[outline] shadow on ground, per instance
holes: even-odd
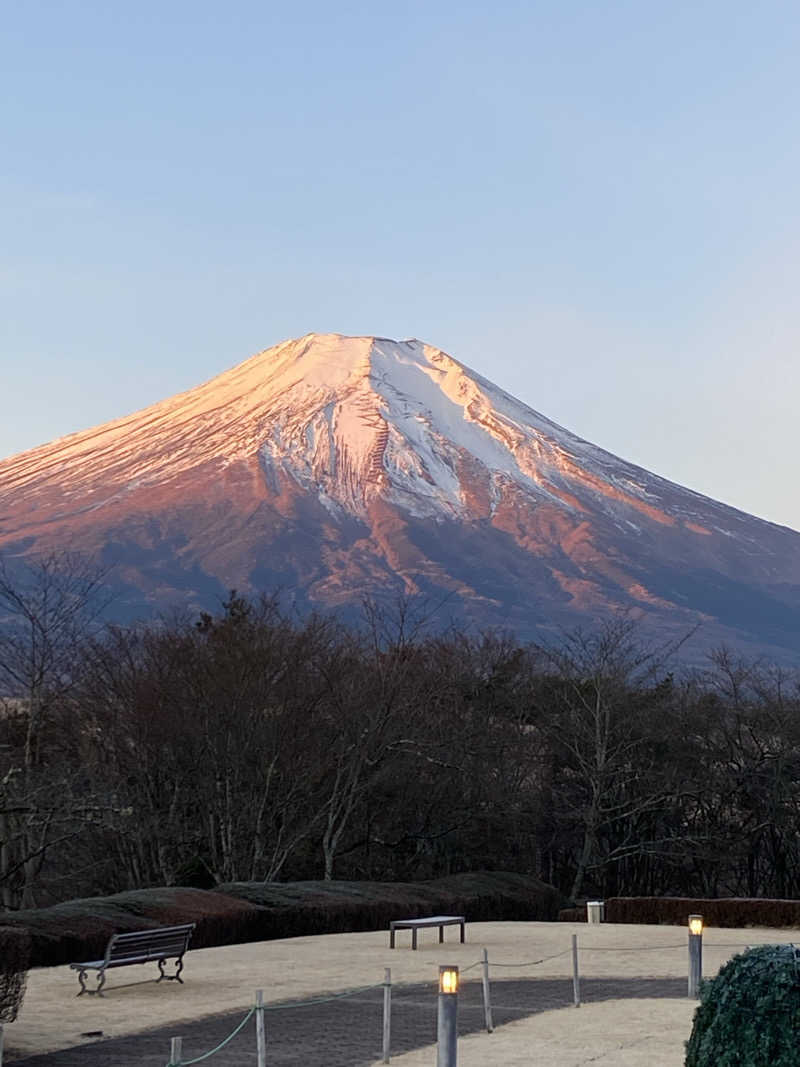
[[[365,1067],[381,1057],[383,990],[379,987],[360,994],[323,1003],[299,1002],[296,1006],[270,1005],[265,1015],[269,1067]],[[207,1017],[127,1037],[106,1040],[88,1039],[85,1045],[47,1054],[15,1059],[11,1047],[5,1062],[26,1067],[167,1067],[172,1036],[183,1036],[183,1061],[197,1057],[220,1044],[244,1016],[245,1012]],[[573,1003],[572,979],[510,979],[491,982],[494,1027],[541,1012],[566,1007]],[[426,984],[392,987],[392,1056],[436,1042],[437,997],[435,985]],[[581,997],[586,1003],[628,998],[686,998],[686,978],[605,978],[581,980]],[[252,1019],[226,1047],[207,1061],[212,1067],[247,1067],[256,1064],[255,1027]],[[485,1026],[480,981],[466,981],[459,996],[459,1034],[464,1035],[481,1030]]]

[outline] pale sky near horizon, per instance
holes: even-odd
[[[5,7],[0,32],[0,458],[131,411],[198,384],[276,342],[313,331],[420,338],[444,349],[544,414],[623,458],[753,514],[800,529],[795,409],[800,391],[799,215],[800,7],[794,2],[569,2],[444,2],[296,3],[138,0],[137,4],[30,0]]]

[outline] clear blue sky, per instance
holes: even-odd
[[[748,511],[800,529],[796,406],[800,397],[800,218],[800,8],[795,1],[480,2],[191,2],[29,1],[5,6],[0,27],[0,391],[0,457],[120,415],[197,384],[275,342],[312,331],[418,337],[444,348],[545,414],[625,458]]]

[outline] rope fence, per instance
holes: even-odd
[[[528,961],[524,961],[517,963],[505,963],[494,962],[491,966],[503,968],[515,968],[517,969],[530,966],[536,966],[540,964],[569,954],[572,951],[571,948],[536,960]]]
[[[587,952],[615,952],[620,954],[643,951],[662,951],[676,949],[686,949],[686,943],[679,944],[644,946],[634,946],[623,948],[617,948],[613,946],[595,946],[585,947],[580,951]]]
[[[244,1027],[257,1011],[253,1006],[230,1034],[214,1048],[199,1056],[188,1060],[182,1059],[182,1037],[172,1038],[172,1045],[169,1062],[165,1067],[188,1067],[208,1059],[222,1050],[242,1031]]]
[[[257,1056],[258,1067],[266,1067],[264,1016],[266,1012],[307,1007],[333,1002],[360,995],[373,990],[390,986],[390,973],[387,968],[387,977],[383,982],[340,992],[322,997],[312,998],[291,1002],[279,1002],[268,1005],[263,1004],[263,990],[256,991],[256,1003],[247,1013],[230,1034],[226,1037],[214,1048],[194,1058],[184,1059],[182,1055],[182,1037],[172,1037],[171,1042],[170,1058],[165,1067],[189,1067],[209,1059],[224,1049],[244,1028],[253,1016],[256,1016]],[[388,1057],[383,1062],[389,1062]]]
[[[194,1058],[184,1060],[182,1050],[183,1037],[173,1037],[171,1041],[170,1058],[164,1067],[189,1067],[210,1059],[228,1046],[244,1029],[252,1018],[256,1018],[256,1046],[258,1067],[266,1067],[266,1044],[264,1018],[266,1013],[291,1009],[297,1009],[346,1000],[383,988],[383,1016],[382,1039],[383,1063],[390,1063],[391,1040],[392,999],[405,994],[420,994],[420,988],[433,991],[437,986],[435,982],[413,983],[393,986],[390,969],[386,967],[383,981],[322,996],[293,1001],[264,1004],[262,990],[256,991],[256,1001],[232,1031],[217,1046]],[[573,963],[572,972],[573,1003],[576,1008],[581,1006],[578,935],[572,933],[570,948],[534,959],[518,961],[491,961],[491,968],[505,970],[518,970],[537,967],[548,962],[571,955]],[[494,1030],[491,991],[489,950],[483,947],[481,958],[459,970],[460,978],[479,967],[485,1028],[488,1034]],[[686,942],[677,943],[629,946],[581,946],[580,953],[602,953],[613,952],[621,955],[643,952],[664,952],[687,948]],[[707,945],[707,949],[747,949],[747,944],[725,942]],[[2,1027],[0,1027],[0,1067],[2,1067]],[[690,975],[689,996],[693,995]]]
[[[299,1008],[331,1002],[356,996],[375,989],[382,988],[385,982],[374,983],[374,984],[318,998],[314,998],[293,1002],[277,1002],[274,1004],[264,1006],[264,1012],[295,1008]]]

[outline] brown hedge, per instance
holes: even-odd
[[[800,900],[763,899],[755,898],[690,898],[668,897],[636,897],[632,898],[610,898],[605,901],[605,921],[618,923],[686,925],[689,914],[702,914],[706,925],[717,927],[734,927],[739,928],[751,926],[779,928],[800,927]]]
[[[30,961],[30,939],[26,929],[4,926],[0,930],[0,1023],[12,1023],[16,1018],[24,996],[28,968]]]
[[[3,922],[27,930],[31,938],[31,966],[47,966],[101,957],[112,934],[189,922],[197,923],[191,942],[193,948],[259,939],[261,910],[245,902],[215,892],[179,887],[148,889],[118,894],[107,897],[77,899],[46,908],[20,911],[5,916]]]
[[[469,921],[522,919],[555,920],[562,899],[556,890],[535,878],[507,872],[479,872],[419,883],[321,882],[272,883],[233,883],[210,891],[186,888],[158,888],[71,901],[43,909],[32,909],[11,914],[3,921],[31,934],[31,966],[47,966],[100,957],[111,934],[186,922],[198,924],[191,942],[193,948],[325,933],[386,929],[392,919],[447,912],[465,914]]]
[[[469,921],[535,920],[550,921],[556,918],[561,900],[558,891],[533,877],[507,872],[474,872],[418,883],[387,883],[338,881],[281,883],[232,883],[218,887],[220,891],[259,905],[267,911],[269,918],[265,920],[263,939],[314,934],[385,929],[391,920],[416,916],[448,913],[464,914]]]
[[[558,921],[563,922],[587,922],[587,908],[585,907],[576,907],[563,909],[558,912]]]

